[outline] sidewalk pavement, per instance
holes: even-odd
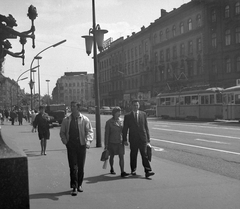
[[[121,178],[118,163],[118,156],[115,157],[115,167],[116,175],[109,175],[109,164],[107,169],[102,168],[103,163],[99,159],[104,148],[95,148],[95,140],[92,144],[92,148],[87,151],[87,156],[85,168],[85,176],[83,184],[84,193],[80,193],[75,197],[70,196],[69,179],[69,171],[66,153],[66,149],[60,141],[58,134],[60,128],[53,128],[51,131],[51,138],[48,143],[46,156],[40,156],[40,146],[37,133],[31,133],[31,126],[26,123],[22,126],[12,126],[8,123],[2,126],[2,132],[5,137],[9,138],[17,144],[19,148],[23,149],[28,158],[29,176],[29,187],[30,209],[77,209],[75,208],[87,209],[172,209],[238,209],[240,204],[240,181],[205,171],[155,157],[153,152],[153,158],[151,163],[153,170],[156,174],[150,179],[145,179],[140,157],[138,159],[137,176],[130,176],[126,178]],[[125,155],[125,168],[126,172],[130,172],[129,163],[129,150],[127,147]]]

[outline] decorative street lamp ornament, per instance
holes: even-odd
[[[34,89],[33,88],[35,82],[31,79],[29,83],[30,89]]]
[[[91,53],[93,43],[94,39],[94,37],[90,35],[90,33],[95,34],[96,43],[97,43],[99,51],[102,52],[103,50],[103,44],[104,38],[104,34],[108,32],[107,30],[103,30],[101,29],[99,23],[94,30],[91,28],[90,27],[89,34],[89,35],[82,36],[82,38],[85,38],[86,52],[88,55],[88,57]]]
[[[24,64],[24,60],[25,56],[24,55],[25,53],[24,46],[26,43],[26,38],[32,38],[33,43],[32,47],[35,48],[35,42],[34,44],[35,37],[34,30],[35,32],[34,20],[36,19],[37,15],[37,11],[35,7],[31,5],[28,9],[28,17],[32,20],[32,24],[31,29],[27,31],[21,32],[17,31],[12,28],[18,25],[17,24],[15,19],[10,13],[9,16],[5,16],[0,14],[0,60],[4,59],[4,57],[8,54],[14,57],[21,58],[23,59],[23,66]],[[11,47],[11,43],[7,40],[5,39],[17,39],[15,38],[20,37],[20,42],[22,45],[22,50],[21,52],[17,52],[15,53],[8,50],[13,47]]]

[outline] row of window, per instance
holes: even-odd
[[[234,35],[235,39],[235,44],[240,44],[240,27],[236,27],[238,28],[235,28],[235,30],[233,34],[231,34],[231,30],[229,29],[225,30],[224,36],[225,38],[224,37],[225,42],[225,46],[228,46],[232,44],[232,38]],[[213,48],[216,48],[217,46],[217,34],[215,31],[213,34],[212,32],[211,39],[211,44]]]
[[[227,4],[224,8],[224,18],[230,18],[231,13],[232,14],[236,15],[240,15],[240,2],[236,2],[234,6],[234,8],[230,9],[232,8],[228,5]],[[211,11],[211,20],[213,23],[217,21],[217,11],[214,7]],[[233,12],[230,11],[234,10],[233,11]]]

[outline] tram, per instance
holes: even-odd
[[[222,93],[223,105],[223,119],[232,120],[240,120],[240,86],[235,86],[228,88],[224,89]]]
[[[157,117],[177,119],[199,119],[206,120],[223,119],[223,103],[222,88],[216,87],[214,88],[210,88],[202,90],[183,91],[172,93],[162,93],[158,94],[157,99],[157,106],[156,113]]]
[[[240,120],[240,86],[235,86],[224,89],[217,87],[210,88],[202,90],[186,91],[177,92],[171,93],[162,93],[158,94],[157,99],[157,104],[156,113],[157,117],[177,119],[192,119],[213,120],[217,119],[234,120]]]

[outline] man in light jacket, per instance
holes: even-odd
[[[71,104],[71,109],[72,113],[68,116],[64,118],[62,124],[61,123],[60,135],[62,142],[66,145],[69,165],[70,171],[70,186],[72,189],[71,195],[76,196],[78,192],[83,192],[82,185],[83,180],[84,176],[84,167],[86,155],[86,149],[90,148],[90,145],[93,139],[93,129],[90,120],[85,116],[79,112],[80,106],[81,105],[74,101]]]

